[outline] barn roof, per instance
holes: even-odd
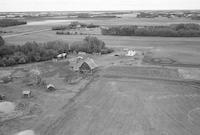
[[[98,66],[94,61],[93,59],[89,58],[88,58],[82,63],[87,63],[88,65],[92,70],[98,67]]]

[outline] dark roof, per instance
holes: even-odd
[[[86,63],[90,68],[92,70],[98,67],[98,66],[94,61],[93,59],[89,58],[87,58],[81,65],[84,63]]]

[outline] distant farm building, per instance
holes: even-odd
[[[51,91],[55,91],[56,89],[54,85],[52,84],[48,84],[47,86],[47,90]]]
[[[125,55],[128,56],[135,56],[136,55],[136,51],[134,50],[128,50],[127,54]]]
[[[26,98],[30,98],[32,94],[33,93],[29,90],[26,90],[22,92],[23,97]]]
[[[67,58],[67,53],[63,53],[58,55],[57,56],[58,59],[63,59]]]
[[[79,71],[82,73],[89,73],[90,71],[90,73],[94,71],[96,69],[97,69],[98,66],[97,65],[94,61],[95,60],[89,58],[87,59],[83,62],[79,68]]]

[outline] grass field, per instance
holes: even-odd
[[[195,135],[199,134],[199,104],[200,104],[198,88],[194,87],[188,83],[182,82],[152,80],[146,80],[144,75],[158,75],[159,78],[159,73],[154,73],[150,70],[146,69],[146,72],[142,75],[144,79],[136,79],[134,74],[141,75],[142,71],[138,70],[134,70],[134,68],[129,68],[132,72],[127,71],[128,68],[114,68],[116,69],[108,69],[104,74],[110,74],[110,70],[112,70],[113,77],[105,76],[97,80],[85,89],[85,92],[80,95],[72,104],[62,110],[64,112],[62,117],[54,119],[50,126],[46,125],[46,130],[37,128],[35,129],[44,135],[67,135],[65,134],[74,135],[80,135],[78,134],[86,135],[90,134],[103,135],[176,135],[189,135],[187,134]],[[173,74],[168,76],[166,71],[166,79],[169,77],[173,78]],[[129,77],[132,76],[133,78],[126,79],[127,73]],[[116,76],[119,76],[118,80]],[[123,76],[123,78],[119,77]]]

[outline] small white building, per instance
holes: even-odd
[[[51,91],[55,91],[56,89],[54,85],[52,84],[48,84],[47,86],[47,90]]]
[[[67,53],[63,53],[58,55],[57,56],[58,59],[63,59],[67,57]]]
[[[135,56],[136,55],[136,51],[134,50],[128,50],[127,54],[124,55],[127,56]]]
[[[24,90],[22,93],[23,97],[26,98],[30,98],[32,93],[30,90]]]

